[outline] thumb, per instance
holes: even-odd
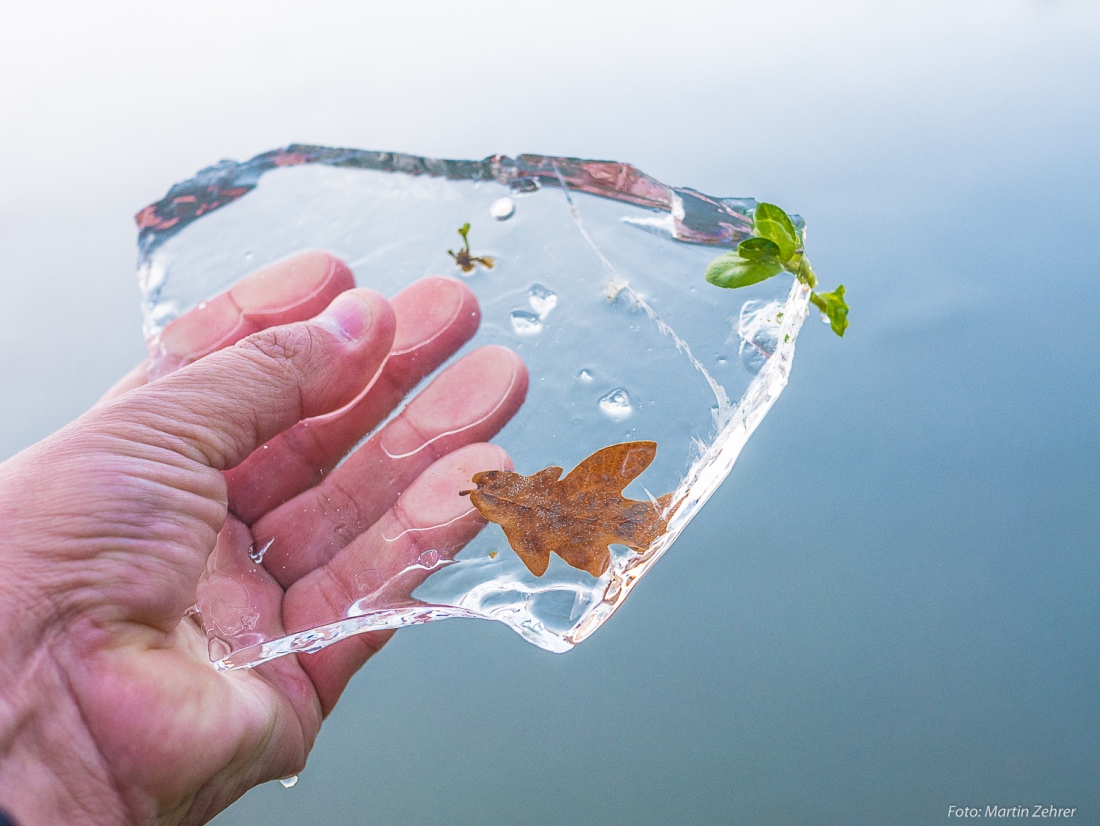
[[[11,538],[8,551],[26,586],[16,589],[37,614],[69,613],[97,606],[109,618],[136,619],[168,630],[194,600],[194,589],[226,516],[225,481],[219,471],[238,464],[260,445],[300,420],[339,408],[357,395],[384,363],[395,333],[395,315],[385,299],[370,290],[351,290],[339,295],[319,317],[261,331],[85,414],[69,426],[0,466],[0,519]]]
[[[340,294],[322,314],[311,320],[263,330],[131,393],[99,412],[104,423],[124,427],[129,440],[165,448],[220,471],[236,466],[258,447],[302,419],[328,413],[351,401],[380,369],[392,345],[396,323],[393,309],[379,293],[357,288]]]

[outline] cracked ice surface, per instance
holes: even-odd
[[[252,607],[226,600],[203,610],[213,658],[223,667],[247,666],[296,650],[312,650],[350,634],[456,616],[496,618],[546,650],[566,651],[605,621],[728,474],[740,449],[786,384],[798,331],[806,315],[808,291],[785,275],[732,292],[709,285],[702,276],[709,261],[750,234],[752,200],[715,198],[663,185],[626,164],[533,156],[447,162],[404,155],[300,146],[269,152],[241,165],[226,161],[177,186],[138,215],[146,334],[153,354],[163,326],[258,268],[306,249],[327,249],[349,262],[359,283],[391,296],[419,277],[438,274],[462,278],[482,304],[482,327],[458,355],[489,343],[510,347],[524,359],[532,376],[526,404],[496,439],[524,475],[554,464],[569,470],[602,446],[647,439],[658,443],[656,460],[624,493],[640,500],[672,491],[680,504],[664,533],[644,553],[612,545],[612,567],[598,579],[554,556],[546,575],[535,577],[512,550],[499,526],[491,524],[462,549],[427,549],[408,564],[424,581],[401,598],[367,561],[356,578],[356,597],[339,616],[275,639],[256,634]],[[460,242],[455,229],[469,222],[472,253],[493,258],[496,266],[463,273],[446,253]]]

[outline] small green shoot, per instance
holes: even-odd
[[[729,252],[711,261],[705,272],[707,282],[723,288],[736,288],[758,283],[785,271],[792,273],[800,281],[812,289],[817,286],[817,278],[804,252],[804,237],[786,212],[774,204],[758,203],[753,218],[753,236],[740,242],[736,251]],[[810,301],[826,315],[834,332],[840,337],[848,327],[847,313],[849,308],[844,300],[844,288],[840,285],[836,291],[828,293],[811,292]]]
[[[493,258],[486,256],[477,257],[470,254],[470,248],[468,234],[470,230],[470,223],[466,222],[457,231],[464,241],[464,248],[456,252],[448,249],[448,253],[465,274],[473,271],[478,263],[488,269],[492,269],[495,263]]]
[[[828,318],[831,328],[837,335],[842,337],[849,324],[847,317],[849,308],[844,299],[845,287],[839,284],[835,291],[827,293],[811,292],[810,301]]]
[[[801,245],[801,239],[788,215],[781,209],[774,205],[766,203],[759,203],[756,208],[754,215],[754,233],[758,236],[772,241],[779,247],[779,256],[784,262],[789,260]]]

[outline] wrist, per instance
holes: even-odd
[[[49,533],[61,521],[56,511],[56,504],[42,488],[44,481],[47,485],[54,474],[41,469],[50,467],[46,445],[57,437],[53,436],[0,463],[0,604],[0,639],[4,640],[4,657],[0,669],[0,685],[24,669],[24,661],[34,654],[56,616],[59,562],[49,550],[60,541]]]
[[[130,822],[127,810],[85,725],[78,705],[68,690],[66,676],[43,645],[36,654],[25,661],[14,679],[5,679],[0,687],[0,805],[20,826],[57,823],[114,824]]]

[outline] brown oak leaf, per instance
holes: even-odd
[[[592,453],[562,480],[563,469],[554,465],[529,476],[507,471],[483,471],[472,476],[477,489],[462,492],[485,518],[501,525],[513,550],[536,577],[545,574],[552,551],[572,566],[598,577],[611,565],[610,544],[620,544],[642,552],[665,531],[670,514],[664,514],[673,496],[669,493],[650,502],[624,498],[621,491],[650,465],[656,453],[656,442],[640,441],[609,446]]]

